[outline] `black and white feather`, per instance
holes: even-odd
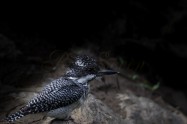
[[[30,100],[26,106],[22,108],[17,112],[13,114],[12,114],[6,118],[7,121],[12,122],[26,115],[31,114],[39,113],[44,112],[49,112],[49,111],[64,107],[65,107],[72,104],[73,103],[78,102],[81,97],[83,97],[85,92],[88,92],[84,89],[83,89],[81,85],[78,85],[71,80],[69,79],[64,78],[60,78],[54,81],[50,84],[45,87],[42,92],[32,99]]]

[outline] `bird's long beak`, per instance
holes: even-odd
[[[108,75],[116,74],[120,73],[112,70],[102,70],[98,72],[97,76],[101,76]]]

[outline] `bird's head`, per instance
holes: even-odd
[[[118,73],[118,72],[110,70],[100,70],[99,66],[95,59],[92,57],[85,55],[80,55],[82,56],[77,56],[73,62],[70,66],[68,70],[65,75],[70,78],[73,79],[85,79],[83,80],[88,81],[92,80],[97,77],[101,77],[101,76],[114,74]]]

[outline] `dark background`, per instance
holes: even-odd
[[[19,12],[14,12],[6,18],[0,22],[0,34],[4,37],[8,38],[21,53],[13,55],[9,54],[2,54],[1,59],[1,68],[8,63],[16,62],[23,63],[23,58],[29,56],[33,56],[46,59],[53,50],[58,50],[65,52],[74,47],[81,47],[88,44],[90,48],[95,47],[100,51],[110,51],[115,58],[122,58],[126,63],[131,63],[130,67],[139,73],[146,75],[149,80],[154,84],[160,81],[162,85],[168,86],[181,91],[186,92],[186,87],[187,81],[186,77],[187,63],[187,43],[186,45],[187,37],[186,35],[187,31],[187,3],[185,0],[164,2],[142,2],[131,0],[129,0],[119,6],[109,6],[105,5],[101,7],[70,7],[67,9],[62,7],[46,8],[41,11],[31,11],[19,14]],[[3,53],[8,49],[9,45],[2,45],[5,40],[0,39],[2,47],[0,47],[1,53]],[[143,68],[135,70],[138,65],[144,63]]]

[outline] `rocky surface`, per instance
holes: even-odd
[[[163,106],[156,103],[151,100],[144,97],[139,97],[135,96],[132,92],[128,92],[124,94],[118,94],[116,98],[120,100],[119,105],[124,113],[127,113],[124,115],[120,115],[115,113],[105,104],[90,94],[88,98],[84,104],[80,108],[73,111],[71,117],[71,118],[73,118],[68,121],[58,120],[48,117],[44,117],[44,115],[40,114],[33,115],[29,115],[17,121],[16,124],[67,124],[65,123],[72,124],[151,124],[158,124],[156,123],[163,124],[186,124],[187,122],[187,118],[180,112],[168,105],[169,106]],[[1,118],[6,114],[10,112],[14,111],[22,106],[23,104],[19,105],[19,101],[17,98],[16,102],[14,101],[9,100],[9,105],[10,108],[6,109],[4,107],[3,111]],[[32,93],[27,92],[23,92],[16,94],[12,94],[20,98],[25,99],[29,99],[29,95],[30,97],[34,94]],[[15,108],[11,109],[9,109],[13,106]],[[2,103],[8,103],[8,101],[4,102]],[[10,101],[13,105],[11,107]]]

